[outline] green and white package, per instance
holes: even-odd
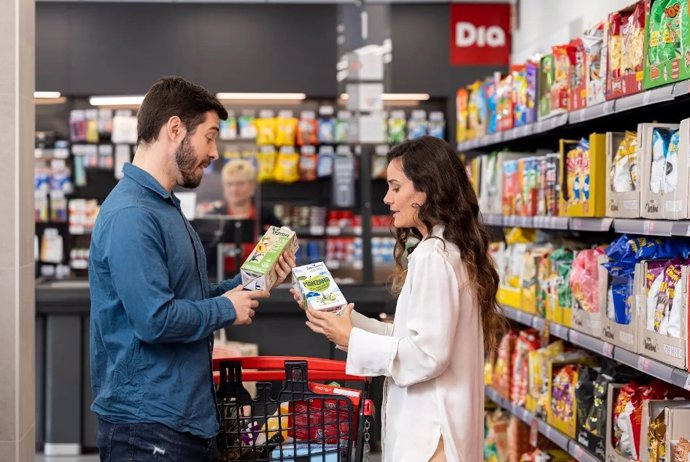
[[[298,246],[298,242],[295,232],[286,227],[279,227],[271,226],[262,237],[252,252],[240,268],[243,288],[250,290],[271,290],[276,282],[276,276],[274,270],[280,256],[286,249],[296,253]]]
[[[300,296],[300,304],[303,309],[311,308],[315,310],[333,312],[338,312],[347,305],[347,302],[329,271],[324,262],[316,262],[310,264],[292,268],[293,282],[293,287]]]

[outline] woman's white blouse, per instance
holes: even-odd
[[[438,238],[426,237],[409,257],[407,276],[397,302],[394,324],[386,324],[353,312],[353,329],[348,343],[347,372],[354,375],[386,376],[382,416],[383,462],[427,462],[433,454],[442,435],[447,462],[478,462],[483,460],[483,340],[479,308],[457,246]],[[431,234],[438,237],[442,236],[443,228],[436,226]]]

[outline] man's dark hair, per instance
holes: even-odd
[[[171,76],[162,78],[151,87],[147,93],[137,115],[137,143],[150,143],[157,140],[161,128],[172,116],[179,116],[189,133],[193,133],[198,125],[204,122],[206,113],[214,110],[222,120],[227,119],[228,113],[218,99],[202,87],[175,76]]]

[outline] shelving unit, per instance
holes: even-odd
[[[592,455],[587,449],[558,430],[547,424],[544,420],[540,419],[523,407],[515,404],[503,398],[492,388],[487,386],[485,389],[485,396],[492,401],[515,416],[528,425],[537,425],[539,432],[569,454],[574,457],[580,462],[600,462],[599,459]]]
[[[547,323],[551,334],[599,355],[614,359],[635,369],[664,381],[683,388],[690,391],[690,374],[686,371],[623,349],[586,334],[558,324],[550,322],[544,319],[511,307],[502,306],[503,312],[506,317],[521,324],[542,330]]]
[[[666,237],[675,236],[681,236],[686,237],[690,236],[690,221],[681,221],[634,219],[612,218],[608,217],[598,218],[550,217],[507,216],[493,215],[483,215],[483,220],[486,225],[500,227],[518,227],[557,230],[565,230],[595,232],[607,232],[613,227],[614,232],[622,234],[630,234],[660,236]]]
[[[596,120],[600,121],[604,119],[625,114],[655,104],[673,102],[678,99],[686,97],[690,92],[690,84],[687,80],[656,88],[602,103],[571,112],[564,113],[541,120],[535,123],[488,135],[456,144],[459,151],[470,151],[496,147],[502,143],[543,134],[559,128],[569,128],[585,122]]]

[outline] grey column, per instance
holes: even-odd
[[[0,94],[0,199],[0,299],[2,303],[0,316],[0,461],[33,462],[35,450],[35,404],[34,347],[35,312],[33,243],[34,235],[33,208],[33,158],[34,116],[33,97],[35,76],[34,55],[34,28],[35,6],[33,0],[0,0]]]

